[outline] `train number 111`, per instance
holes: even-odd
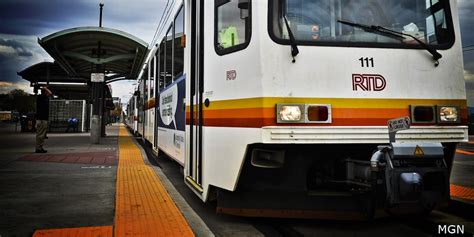
[[[372,58],[364,57],[366,58],[362,57],[359,60],[361,64],[361,67],[374,67],[374,59]]]

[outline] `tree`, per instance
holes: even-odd
[[[31,95],[20,89],[15,89],[11,91],[10,91],[6,97],[2,97],[1,104],[2,110],[15,111],[17,111],[22,114],[26,114],[26,113],[35,111],[36,104],[36,100],[35,96]]]
[[[11,90],[9,93],[9,95],[14,96],[12,97],[19,96],[29,96],[29,94],[24,91],[20,89],[13,89],[15,90]]]

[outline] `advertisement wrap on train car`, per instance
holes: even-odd
[[[185,153],[184,146],[185,116],[185,109],[184,105],[185,97],[185,76],[178,79],[169,87],[165,90],[159,93],[158,98],[159,103],[158,106],[159,115],[157,121],[159,133],[158,143],[160,147],[167,147],[166,151],[170,153],[169,155],[178,159],[177,161],[184,164],[184,157]]]

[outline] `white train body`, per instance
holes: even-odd
[[[127,105],[127,116],[126,123],[127,125],[134,134],[137,133],[138,133],[138,108],[137,101],[138,97],[137,95],[133,95],[130,99]]]
[[[387,124],[389,119],[407,116],[413,119],[411,129],[398,133],[397,141],[411,143],[439,142],[452,151],[458,142],[467,141],[467,120],[465,83],[463,77],[462,51],[456,0],[426,2],[426,8],[434,11],[443,8],[442,13],[435,13],[440,28],[446,35],[437,39],[440,43],[434,46],[442,56],[437,67],[430,53],[415,42],[393,42],[376,33],[367,32],[337,23],[338,19],[348,20],[342,7],[349,1],[339,0],[316,0],[330,7],[328,25],[307,22],[304,10],[304,2],[300,0],[276,1],[225,1],[205,0],[193,1],[170,1],[158,29],[157,36],[141,77],[140,94],[144,102],[137,129],[158,153],[162,151],[185,168],[185,182],[205,202],[214,189],[236,192],[246,165],[258,149],[274,151],[271,159],[284,154],[287,163],[300,145],[309,155],[312,150],[316,157],[320,148],[323,154],[331,150],[341,156],[338,152],[358,146],[369,149],[389,143]],[[243,5],[246,37],[234,36],[243,33],[230,27],[217,30],[230,16],[219,15],[219,9],[232,5],[242,4],[250,4],[250,9]],[[424,42],[429,42],[434,33],[430,32],[429,15],[424,23],[401,25],[405,33],[420,36]],[[292,63],[290,35],[282,17],[277,20],[280,8],[285,9],[299,52]],[[184,5],[184,38],[177,29],[174,34],[168,34],[169,26],[181,24],[179,12]],[[353,41],[335,42],[323,39],[337,36],[351,30],[350,37],[362,37]],[[456,120],[451,122],[443,122],[439,114],[445,110],[456,110]],[[173,70],[168,69],[167,53],[170,45],[174,48]],[[287,117],[298,116],[302,116],[298,122],[284,121]],[[389,5],[410,4],[406,1],[389,1]],[[379,1],[366,1],[373,10]],[[231,46],[227,46],[229,35],[233,36]],[[414,4],[425,4],[425,0],[419,1]],[[284,109],[297,110],[294,114]],[[281,31],[279,39],[275,31]],[[317,8],[309,3],[308,8]],[[301,13],[291,12],[300,9]]]

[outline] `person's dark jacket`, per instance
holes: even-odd
[[[36,119],[39,120],[49,120],[49,97],[45,95],[42,94],[37,96],[36,107]]]

